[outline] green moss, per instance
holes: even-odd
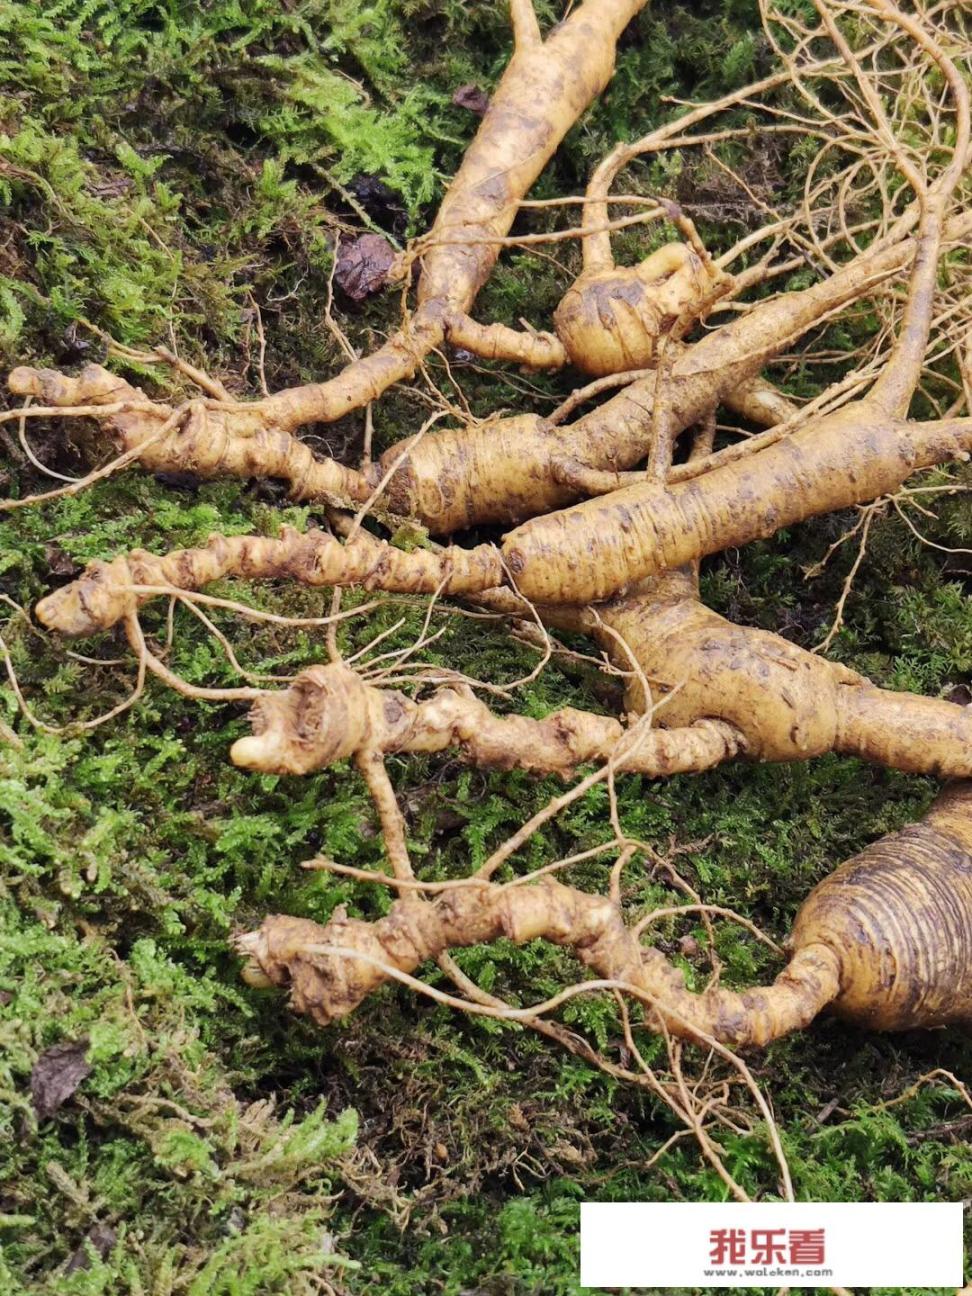
[[[624,1087],[518,1028],[456,1015],[389,986],[345,1024],[324,1033],[283,1011],[279,998],[241,985],[228,937],[273,910],[326,918],[339,903],[369,918],[388,909],[387,893],[297,865],[317,853],[368,869],[382,858],[371,807],[356,774],[342,766],[306,779],[250,778],[226,763],[227,746],[246,729],[241,707],[187,703],[151,683],[135,705],[103,728],[77,728],[127,698],[135,675],[118,636],[69,645],[47,637],[3,603],[0,630],[32,706],[63,734],[34,731],[4,689],[0,715],[20,741],[0,747],[0,1283],[10,1293],[140,1296],[305,1293],[322,1276],[339,1292],[576,1293],[578,1203],[582,1198],[721,1198],[726,1189],[688,1140],[644,1168],[678,1125],[652,1095]],[[450,99],[460,83],[493,84],[510,50],[504,7],[452,0],[244,0],[11,3],[0,7],[0,197],[9,212],[0,258],[0,363],[73,364],[102,354],[84,319],[137,346],[170,340],[245,396],[259,390],[254,305],[261,310],[270,387],[333,372],[342,356],[322,322],[334,231],[361,223],[346,190],[359,171],[377,175],[400,195],[399,233],[425,224],[477,123]],[[808,888],[840,859],[924,810],[933,784],[831,758],[804,767],[735,767],[663,785],[621,780],[618,807],[626,831],[653,843],[707,899],[741,910],[779,939]],[[874,1110],[936,1065],[968,1073],[969,1047],[957,1034],[878,1039],[824,1022],[759,1061],[802,1197],[955,1199],[972,1195],[972,1157],[950,1128],[963,1110],[948,1084],[929,1086],[896,1108]],[[129,548],[195,544],[214,529],[235,533],[306,524],[311,510],[281,507],[266,483],[207,484],[187,492],[131,472],[56,504],[7,515],[0,558],[1,591],[26,607],[75,565]],[[614,82],[537,185],[540,197],[578,190],[595,157],[664,116],[660,94],[703,96],[765,70],[752,0],[656,4],[623,41]],[[834,651],[887,684],[937,694],[967,677],[972,649],[962,558],[923,546],[893,511],[875,526]],[[552,780],[466,770],[447,756],[389,762],[423,877],[465,873],[560,787]],[[850,544],[811,582],[801,578],[853,518],[820,521],[707,565],[706,596],[728,614],[814,644],[822,637],[854,554]],[[557,991],[577,970],[562,950],[501,942],[458,959],[484,987],[523,1004]],[[559,245],[561,268],[531,252],[506,255],[482,297],[482,317],[545,324],[575,256]],[[496,625],[446,616],[422,657],[492,680],[515,680],[536,663]],[[322,656],[318,637],[213,613],[249,669],[287,675]],[[488,367],[456,370],[473,410],[552,407],[571,382]],[[55,1116],[38,1123],[28,1095],[31,1066],[48,1046],[86,1038],[92,1072]],[[609,840],[605,792],[597,788],[530,841],[518,869]],[[557,658],[514,703],[535,716],[565,703],[605,710],[604,681],[593,671]],[[201,623],[179,609],[169,664],[194,683],[239,682]],[[412,643],[424,609],[396,603],[340,629],[346,652],[389,630],[379,652]],[[779,1192],[763,1129],[723,1138],[728,1167],[753,1195]],[[279,613],[325,615],[329,594],[224,582],[215,592]],[[729,924],[716,937],[727,983],[747,984],[776,966],[763,948]],[[610,1001],[581,996],[563,1018],[619,1060],[622,1034]],[[969,546],[969,502],[954,495],[913,521],[938,545]],[[707,933],[694,921],[663,920],[655,939],[701,981]],[[74,430],[54,421],[29,430],[40,458],[69,473],[85,462]],[[337,312],[353,344],[366,349],[396,318],[394,297]],[[392,392],[375,411],[379,447],[413,431],[425,409],[406,392]],[[704,166],[659,159],[626,178],[646,190],[711,183]],[[624,875],[632,908],[676,901],[667,874],[636,865]],[[10,452],[5,489],[24,495],[43,480]],[[795,192],[810,155],[798,148],[777,164],[784,192]],[[321,430],[330,447],[353,456],[360,419]],[[631,232],[618,240],[619,255],[633,260],[658,236]],[[104,1256],[83,1245],[95,1225],[111,1226],[117,1242]],[[603,891],[604,866],[587,862],[566,878]],[[791,391],[814,391],[826,373],[786,371]],[[718,247],[734,228],[701,215],[705,236]],[[165,608],[145,610],[146,631],[165,641]],[[163,388],[173,380],[143,365],[137,380]],[[524,230],[570,217],[528,212]],[[678,941],[692,933],[704,954],[685,959]],[[645,1057],[664,1067],[659,1042],[644,1038]],[[835,327],[826,346],[855,345]]]

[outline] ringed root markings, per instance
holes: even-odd
[[[972,778],[972,709],[944,700],[878,688],[862,675],[765,630],[733,624],[698,601],[694,573],[679,571],[645,583],[593,610],[538,609],[545,622],[588,633],[629,678],[625,707],[635,715],[656,704],[655,723],[677,731],[705,719],[718,719],[739,734],[740,750],[748,759],[763,761],[807,760],[832,751],[863,758],[899,770],[945,778]],[[650,681],[653,697],[646,700],[640,678]],[[630,677],[633,663],[638,677]]]
[[[324,1026],[347,1015],[396,971],[410,974],[445,951],[507,938],[519,943],[541,938],[570,949],[596,977],[621,982],[645,1004],[646,1024],[684,1038],[709,1037],[731,1047],[761,1046],[809,1024],[825,1007],[863,1029],[902,1030],[972,1022],[972,783],[947,787],[921,822],[880,840],[841,866],[813,890],[797,914],[788,944],[792,952],[788,966],[769,987],[741,992],[715,987],[696,994],[659,951],[643,946],[612,901],[548,880],[519,887],[489,883],[457,887],[432,901],[409,897],[397,901],[387,916],[371,923],[339,915],[326,925],[287,916],[269,916],[259,930],[238,938],[237,945],[249,960],[245,974],[252,983],[288,987],[293,1008]]]

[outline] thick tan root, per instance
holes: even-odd
[[[666,392],[674,432],[694,425],[721,402],[763,426],[786,421],[793,414],[768,384],[756,382],[764,365],[828,314],[868,294],[912,264],[918,244],[914,238],[904,238],[870,249],[817,284],[758,306],[703,336],[677,356],[667,377]],[[655,392],[655,376],[651,375],[634,382],[609,401],[561,431],[561,455],[592,468],[619,470],[631,467],[647,455]],[[972,213],[962,213],[946,223],[945,238],[962,243],[972,232]],[[700,465],[695,465],[683,475],[697,476]],[[670,479],[677,480],[684,474],[676,467]]]
[[[525,523],[507,535],[500,555],[484,560],[485,548],[447,551],[457,572],[474,563],[491,585],[501,584],[504,560],[522,593],[535,602],[580,604],[600,601],[634,580],[773,533],[781,527],[892,492],[916,470],[967,455],[972,444],[972,418],[917,424],[893,420],[882,407],[860,401],[803,428],[757,454],[713,470],[703,477],[670,485],[638,484]],[[436,519],[436,530],[460,529],[483,520],[507,520],[556,507],[583,487],[597,488],[581,464],[610,462],[616,452],[622,465],[635,406],[642,435],[646,413],[630,390],[570,428],[557,430],[528,414],[483,425],[472,435],[462,429],[425,437],[420,445],[398,444],[364,474],[312,456],[308,447],[285,433],[261,432],[241,437],[229,428],[236,409],[189,408],[185,425],[153,440],[172,410],[162,405],[159,418],[124,409],[109,416],[120,451],[147,442],[141,461],[151,469],[185,468],[204,476],[261,474],[289,479],[298,494],[364,501],[397,462],[384,501],[391,512]],[[140,404],[142,394],[95,365],[74,380],[50,371],[15,370],[9,380],[14,389],[57,403]],[[407,569],[428,570],[427,556],[401,557],[386,589],[424,589],[423,576],[400,577]],[[609,430],[604,411],[623,400],[622,421]],[[580,555],[567,564],[562,556],[573,551]],[[334,583],[353,583],[353,574]]]
[[[360,471],[314,455],[309,446],[288,432],[263,426],[258,406],[206,400],[190,401],[169,431],[164,426],[177,411],[164,402],[151,402],[143,392],[99,365],[89,365],[77,377],[23,367],[10,371],[7,385],[13,394],[35,396],[43,405],[70,410],[107,408],[101,423],[118,454],[136,453],[140,466],[155,472],[188,472],[207,478],[268,476],[288,483],[292,499],[358,505],[371,499],[386,482],[380,501],[386,513],[414,518],[438,536],[485,523],[512,524],[572,502],[580,492],[563,473],[560,463],[565,448],[583,450],[584,433],[573,437],[570,428],[557,430],[536,414],[490,419],[473,426],[429,431],[399,442]],[[770,385],[755,380],[737,391],[739,408],[759,422],[771,424],[796,412]]]
[[[483,324],[467,316],[453,316],[449,322],[448,337],[453,346],[466,350],[484,359],[512,362],[534,369],[558,369],[566,363],[567,357],[563,344],[555,335],[545,332],[527,332],[499,323]]]
[[[634,662],[639,674],[629,682],[626,705],[635,714],[666,699],[657,719],[663,726],[685,727],[704,717],[720,719],[742,734],[747,758],[764,761],[808,760],[832,751],[857,756],[900,770],[946,778],[972,778],[972,709],[949,702],[877,688],[861,675],[770,632],[735,625],[698,602],[692,572],[675,572],[579,616],[619,669],[629,672]],[[540,609],[551,625],[559,624],[558,609]],[[640,678],[650,681],[653,697],[646,700]],[[576,628],[578,614],[567,612],[569,628]]]
[[[901,770],[947,778],[972,778],[972,707],[876,688],[863,676],[770,632],[733,625],[698,601],[694,572],[683,567],[594,608],[540,604],[539,612],[548,625],[591,634],[629,680],[626,708],[637,715],[664,701],[657,718],[670,740],[654,732],[646,740],[641,769],[658,774],[706,768],[739,754],[762,761],[806,760],[831,752],[854,755]],[[283,530],[279,538],[213,535],[206,546],[157,557],[141,551],[89,566],[82,576],[37,603],[40,622],[68,636],[91,634],[114,625],[148,599],[170,591],[195,590],[226,576],[292,579],[311,586],[351,584],[401,592],[485,595],[485,605],[505,615],[523,616],[527,605],[500,585],[504,574],[495,548],[401,551],[362,532],[343,543],[326,532]],[[260,709],[263,745],[247,740],[245,764],[295,773],[336,760],[329,743],[361,745],[400,750],[419,740],[407,724],[400,732],[391,721],[411,717],[415,705],[398,699],[389,711],[382,740],[359,728],[373,707],[341,700],[342,688],[357,699],[356,675],[333,688],[329,668],[316,668],[279,701],[272,694]],[[486,751],[496,730],[495,748],[509,763],[539,770],[570,770],[581,760],[604,759],[621,728],[613,721],[585,719],[585,746],[574,748],[554,727],[554,746],[539,741],[534,721],[493,717],[472,698],[462,719],[451,712],[448,722],[434,706],[422,714],[440,723],[441,746],[480,742]],[[653,697],[646,697],[642,680],[648,681]]]
[[[92,566],[76,581],[40,602],[37,613],[46,624],[67,634],[91,633],[114,624],[129,605],[125,588],[131,584],[174,584],[189,590],[224,575],[286,576],[313,584],[357,585],[399,592],[477,593],[505,584],[508,571],[523,596],[541,605],[597,603],[640,578],[690,563],[705,555],[745,543],[822,512],[872,500],[894,490],[916,470],[968,455],[972,445],[972,418],[916,424],[890,420],[886,412],[861,401],[809,426],[747,460],[735,461],[701,478],[669,486],[634,486],[530,522],[508,534],[500,551],[489,545],[407,553],[360,536],[350,553],[317,532],[304,537],[288,530],[285,541],[265,542],[258,537],[212,538],[206,550],[183,550],[157,559],[139,550],[131,558],[145,574],[154,563],[157,579],[131,582],[124,558]],[[451,500],[461,509],[460,482],[471,501],[475,480],[460,468],[453,479],[423,483],[426,492],[452,485]],[[520,477],[520,491],[533,489],[528,477]]]
[[[89,365],[75,378],[53,370],[14,369],[7,378],[11,393],[36,397],[42,404],[66,409],[105,406],[113,410],[101,421],[119,455],[138,450],[140,464],[149,471],[190,472],[204,478],[264,476],[287,481],[292,498],[360,504],[370,499],[384,478],[389,478],[381,503],[389,513],[416,518],[435,534],[448,533],[484,522],[515,522],[571,501],[576,496],[548,470],[559,438],[537,415],[524,415],[487,421],[475,427],[438,431],[399,442],[366,468],[357,470],[314,456],[309,446],[287,432],[264,428],[258,406],[192,401],[179,425],[158,436],[175,411],[165,403],[152,403],[144,393],[99,365]]]
[[[331,421],[378,398],[391,384],[413,377],[424,358],[448,337],[453,324],[461,331],[478,292],[488,278],[522,200],[570,128],[612,78],[617,38],[646,0],[585,0],[542,41],[534,20],[529,23],[519,0],[512,8],[516,49],[506,71],[492,94],[486,114],[444,198],[431,231],[421,243],[417,308],[407,325],[377,352],[353,363],[329,381],[281,392],[260,403],[272,425],[290,431],[312,421]]]
[[[65,409],[107,407],[102,423],[119,455],[143,447],[138,461],[150,471],[189,471],[205,477],[268,476],[288,481],[294,498],[363,503],[388,474],[383,501],[389,512],[415,518],[437,536],[485,523],[514,524],[570,504],[580,495],[616,489],[617,482],[595,476],[630,469],[649,453],[655,390],[655,376],[639,380],[571,425],[554,428],[533,414],[490,420],[470,428],[437,430],[392,446],[378,461],[361,472],[313,455],[262,402],[247,404],[208,400],[190,402],[179,425],[159,436],[175,410],[163,402],[150,402],[141,390],[94,364],[74,378],[52,370],[14,369],[7,378],[10,391]],[[711,333],[678,356],[667,379],[666,395],[673,434],[692,425],[722,401],[749,420],[770,427],[792,417],[795,409],[758,375],[765,362],[839,304],[856,299],[907,264],[915,249],[914,240],[906,239],[881,251],[866,253],[822,283],[752,311]],[[972,215],[952,220],[945,233],[959,239],[972,230]],[[700,465],[675,467],[670,479],[696,475]]]
[[[269,692],[255,703],[251,714],[254,734],[235,742],[230,757],[239,766],[269,773],[303,774],[359,753],[432,752],[457,747],[469,763],[479,766],[569,775],[582,763],[617,760],[617,769],[657,777],[709,768],[735,755],[741,746],[737,732],[720,721],[703,721],[685,728],[633,733],[615,719],[564,707],[540,721],[520,716],[497,716],[466,687],[441,688],[427,701],[415,702],[400,692],[373,687],[340,662],[308,669],[285,691]]]
[[[475,427],[431,431],[418,443],[400,442],[381,458],[379,477],[399,461],[384,497],[390,512],[415,517],[436,534],[447,534],[485,523],[511,524],[558,509],[589,489],[589,482],[570,475],[567,464],[608,474],[631,468],[649,453],[656,381],[653,376],[635,382],[589,414],[571,424],[554,428],[533,414],[489,421]],[[861,296],[886,277],[900,271],[914,254],[915,241],[908,239],[883,251],[866,254],[818,285],[752,311],[687,348],[675,360],[665,389],[675,433],[695,424],[721,401],[763,427],[791,419],[795,409],[758,375],[765,362],[836,306]],[[673,479],[696,474],[697,467],[686,465],[673,471]],[[964,224],[953,221],[949,235],[958,237]],[[370,481],[348,492],[358,500]],[[610,480],[602,489],[617,489]]]
[[[951,160],[934,184],[928,185],[900,149],[894,148],[895,162],[914,191],[921,210],[902,325],[885,367],[866,398],[810,422],[790,436],[747,460],[713,470],[697,481],[665,487],[664,476],[525,524],[506,537],[503,554],[522,594],[536,602],[596,602],[646,576],[773,534],[782,527],[827,512],[875,499],[897,488],[913,471],[957,457],[966,458],[972,445],[972,418],[915,425],[904,421],[920,376],[933,313],[937,266],[944,233],[945,209],[966,165],[970,140],[969,94],[961,74],[933,38],[887,0],[869,0],[870,7],[908,33],[937,65],[947,83],[956,116]],[[879,130],[887,130],[880,101],[826,10],[819,10],[833,41],[857,77]],[[573,549],[584,554],[568,571],[562,557]],[[669,435],[678,424],[673,414],[668,419]]]
[[[972,777],[972,707],[877,688],[859,674],[766,631],[734,625],[698,602],[691,573],[676,572],[593,609],[540,607],[548,624],[591,633],[630,680],[626,705],[636,715],[659,703],[659,731],[645,736],[636,767],[654,775],[702,769],[739,754],[762,761],[807,760],[835,750],[905,771],[945,777]],[[233,755],[243,765],[296,773],[321,766],[362,747],[384,750],[438,750],[451,745],[464,746],[473,761],[566,773],[582,761],[606,759],[623,731],[617,721],[570,712],[570,725],[553,716],[544,722],[494,716],[474,698],[451,692],[419,707],[400,696],[366,688],[357,675],[328,666],[309,670],[285,694],[269,694],[257,709],[259,740],[249,738]],[[488,545],[466,552],[470,566],[459,570],[429,551],[404,553],[362,532],[346,544],[323,532],[300,533],[286,528],[279,538],[214,536],[204,548],[175,552],[162,558],[139,552],[89,567],[83,576],[37,604],[41,622],[65,634],[89,634],[118,622],[147,599],[168,591],[192,590],[227,575],[295,579],[312,586],[349,582],[422,593],[465,593],[502,574],[482,565],[496,555]],[[524,604],[500,590],[487,597],[487,605],[504,614],[522,615]],[[653,696],[646,699],[642,679],[650,681]]]
[[[97,364],[85,367],[76,378],[50,369],[15,368],[8,376],[7,386],[14,395],[37,397],[41,404],[67,409],[105,406],[110,410],[100,421],[119,455],[139,450],[138,462],[149,471],[191,472],[203,478],[268,476],[289,481],[295,498],[331,498],[363,502],[377,482],[330,459],[317,460],[307,445],[271,424],[261,406],[200,399],[186,404],[183,416],[172,429],[159,435],[176,410],[164,402],[152,402],[142,391]]]
[[[718,989],[695,996],[685,988],[683,977],[659,952],[643,947],[611,901],[545,879],[535,884],[511,887],[492,883],[456,887],[431,903],[411,897],[397,901],[386,918],[370,923],[339,916],[325,926],[279,915],[267,918],[259,930],[238,938],[238,947],[250,961],[243,975],[253,983],[289,987],[291,1007],[325,1026],[346,1016],[396,972],[411,974],[423,963],[451,949],[486,943],[503,937],[521,943],[540,938],[571,949],[596,976],[642,992],[650,1006],[646,1013],[649,1024],[690,1039],[700,1031],[735,1046],[758,1044],[807,1025],[838,991],[838,962],[823,945],[796,958],[771,989],[739,994]]]
[[[376,461],[359,471],[313,455],[309,446],[286,431],[265,428],[259,406],[209,401],[190,402],[181,423],[160,437],[159,432],[175,412],[169,404],[151,402],[142,391],[98,365],[89,365],[76,377],[23,367],[11,371],[7,381],[12,394],[36,397],[42,404],[66,409],[105,406],[111,410],[101,422],[119,455],[139,450],[139,463],[149,471],[190,472],[204,478],[265,476],[287,481],[293,499],[322,499],[358,505],[370,499],[386,476],[389,480],[381,504],[391,513],[415,518],[436,533],[446,533],[486,521],[512,522],[567,502],[574,496],[548,472],[544,482],[542,468],[556,448],[557,437],[539,416],[525,415],[487,421],[474,427],[435,431],[397,443]],[[524,463],[536,467],[524,476]]]
[[[655,774],[702,768],[738,754],[762,761],[806,760],[834,751],[857,756],[901,770],[947,778],[972,777],[972,707],[877,688],[857,673],[765,630],[736,626],[698,602],[694,573],[682,568],[594,608],[540,604],[539,613],[550,626],[590,633],[630,680],[626,706],[637,715],[664,701],[657,718],[663,730],[672,730],[671,744],[653,732],[643,758]],[[486,589],[485,605],[504,615],[522,616],[528,607],[501,584],[503,571],[494,548],[401,551],[362,532],[344,543],[324,532],[300,533],[286,527],[279,538],[213,536],[205,547],[157,557],[141,551],[88,567],[82,576],[37,603],[37,617],[50,628],[69,635],[91,634],[117,623],[142,602],[170,591],[196,590],[229,574],[260,579],[285,578],[313,586],[351,584],[401,592],[475,594]],[[266,722],[265,756],[241,762],[294,772],[328,763],[330,739],[358,732],[355,707],[338,701],[341,690],[325,689],[311,706],[317,684],[331,677],[310,671],[300,688],[265,706],[300,742],[284,753],[276,748],[278,727]],[[544,757],[527,757],[535,736],[512,743],[517,720],[497,718],[499,750],[508,743],[508,763],[549,770],[574,768],[572,750],[541,747]],[[485,720],[485,712],[440,745],[463,744]],[[583,760],[606,756],[595,738]],[[710,731],[700,726],[709,720],[729,728]],[[641,680],[649,681],[653,696],[647,699]]]
[[[408,975],[448,950],[507,938],[519,943],[541,938],[568,948],[600,979],[619,984],[644,1002],[647,1025],[681,1037],[711,1039],[732,1047],[761,1046],[809,1024],[828,1004],[841,1017],[867,1029],[902,1030],[972,1022],[972,783],[947,788],[922,822],[881,840],[842,866],[814,890],[797,915],[791,939],[792,961],[770,987],[740,992],[715,987],[695,994],[659,951],[644,947],[613,902],[546,879],[523,887],[489,883],[458,885],[431,902],[410,896],[397,902],[387,916],[371,924],[339,914],[327,926],[283,916],[268,917],[258,931],[240,937],[237,945],[249,960],[244,975],[255,983],[289,987],[292,1007],[324,1026],[349,1014],[373,991],[399,973]]]
[[[661,340],[681,321],[687,324],[695,320],[710,303],[718,290],[727,291],[732,281],[689,246],[678,242],[664,245],[636,266],[625,268],[601,268],[583,273],[565,294],[554,315],[555,328],[569,360],[583,372],[596,376],[647,367],[655,360]]]
[[[222,453],[224,461],[218,471],[232,473],[241,448],[228,452],[223,441],[229,432],[242,437],[267,432],[271,440],[257,452],[265,467],[249,470],[270,475],[269,462],[285,452],[273,443],[273,433],[290,432],[310,422],[335,420],[377,399],[390,385],[414,376],[423,361],[451,332],[475,327],[467,313],[490,273],[521,201],[569,129],[608,82],[613,72],[616,40],[646,0],[586,0],[543,41],[525,0],[511,4],[515,41],[514,54],[490,100],[488,110],[444,198],[433,227],[421,243],[417,309],[381,349],[354,362],[330,380],[281,391],[251,404],[207,410],[208,418],[196,418],[190,430],[196,437],[201,474]],[[147,440],[172,411],[160,404],[134,418],[111,419],[107,427],[118,438]],[[19,394],[40,394],[40,384],[50,392],[58,375],[19,369],[10,389]],[[552,335],[541,335],[554,350],[553,361],[562,364],[563,348]],[[549,364],[541,343],[529,343],[538,351],[526,361]],[[176,470],[157,450],[148,466]],[[118,399],[129,399],[134,390],[114,379]],[[107,403],[93,392],[93,402],[57,398],[55,404]],[[357,496],[338,480],[336,491],[353,500]],[[317,472],[315,489],[332,490]],[[204,441],[210,436],[223,450],[209,450]]]
[[[770,535],[782,528],[818,515],[870,501],[896,490],[914,471],[967,456],[972,448],[972,417],[919,424],[897,420],[879,404],[862,400],[811,423],[759,453],[708,472],[705,476],[667,486],[646,482],[528,522],[505,536],[503,557],[522,595],[537,603],[593,603],[603,600],[634,581]],[[563,555],[576,555],[568,566]]]
[[[198,590],[213,581],[234,575],[251,579],[289,579],[314,587],[348,584],[394,590],[405,593],[458,594],[498,585],[504,576],[497,552],[490,545],[438,554],[428,550],[402,551],[361,531],[344,543],[325,531],[300,532],[285,526],[278,537],[212,535],[204,547],[173,551],[161,557],[137,550],[108,562],[92,562],[79,578],[38,602],[35,613],[43,624],[66,635],[88,635],[115,625],[146,600],[171,592]]]
[[[947,786],[922,821],[882,839],[846,863],[818,885],[803,904],[795,921],[790,944],[797,950],[817,941],[836,951],[841,962],[841,990],[833,1009],[848,1021],[874,1030],[900,1030],[972,1022],[972,783]]]

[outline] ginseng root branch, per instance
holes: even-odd
[[[696,993],[659,951],[645,947],[612,901],[547,879],[522,885],[471,883],[451,888],[431,901],[410,895],[396,902],[386,917],[370,923],[338,914],[326,925],[284,916],[269,916],[258,931],[241,936],[236,943],[248,960],[244,975],[252,982],[289,988],[292,1007],[324,1026],[349,1014],[377,987],[451,950],[506,938],[521,943],[540,938],[568,948],[598,978],[617,985],[643,1003],[646,1025],[684,1038],[710,1038],[731,1047],[761,1046],[808,1025],[824,1008],[865,1029],[902,1030],[972,1022],[972,783],[947,788],[920,823],[884,838],[838,868],[813,891],[797,914],[790,939],[791,961],[771,986],[740,992],[717,987]]]
[[[587,762],[615,761],[618,769],[654,777],[707,769],[735,755],[742,746],[738,732],[724,722],[703,720],[681,729],[626,728],[618,720],[566,707],[540,720],[515,715],[497,716],[465,686],[441,688],[428,700],[415,702],[401,692],[373,687],[346,665],[334,663],[305,670],[287,690],[268,692],[254,704],[251,717],[254,733],[235,742],[230,758],[240,766],[265,772],[303,774],[359,753],[434,752],[453,747],[461,749],[465,759],[477,766],[526,769],[536,773],[568,775]]]

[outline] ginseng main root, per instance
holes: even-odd
[[[176,412],[167,404],[150,402],[143,392],[98,365],[89,365],[77,377],[23,367],[11,371],[7,381],[11,391],[63,409],[111,407],[100,421],[119,454],[136,454],[142,467],[151,471],[189,471],[206,478],[267,476],[287,481],[293,498],[362,504],[386,481],[381,503],[390,513],[413,518],[438,536],[485,523],[513,524],[560,508],[595,489],[614,489],[619,474],[645,458],[650,450],[656,379],[644,376],[572,424],[554,427],[538,415],[516,415],[456,429],[435,429],[395,444],[371,465],[359,470],[314,455],[307,444],[263,419],[258,405],[226,407],[224,402],[193,402],[179,425],[160,436],[160,431]],[[749,420],[768,427],[796,417],[798,411],[759,375],[765,364],[829,312],[868,293],[906,266],[915,253],[915,240],[904,238],[862,255],[814,286],[758,306],[687,347],[674,358],[665,385],[668,422],[673,435],[695,424],[723,401]],[[956,241],[972,233],[972,214],[953,217],[945,236]],[[701,467],[680,466],[669,474],[671,483],[700,473]],[[717,465],[739,453],[731,447],[712,461]]]
[[[231,756],[236,763],[268,773],[303,774],[365,749],[385,753],[460,748],[470,764],[568,774],[584,763],[617,759],[617,770],[657,776],[700,771],[737,756],[760,761],[807,760],[832,752],[858,756],[891,768],[945,778],[972,778],[972,706],[877,688],[862,675],[764,630],[736,626],[699,602],[693,573],[676,572],[595,609],[539,608],[540,616],[552,626],[591,634],[628,682],[625,704],[629,717],[650,717],[654,726],[631,747],[632,729],[613,719],[568,708],[541,719],[495,715],[466,688],[442,690],[424,703],[368,685],[353,671],[338,664],[309,668],[286,690],[265,693],[253,711],[254,736],[237,742]]]

